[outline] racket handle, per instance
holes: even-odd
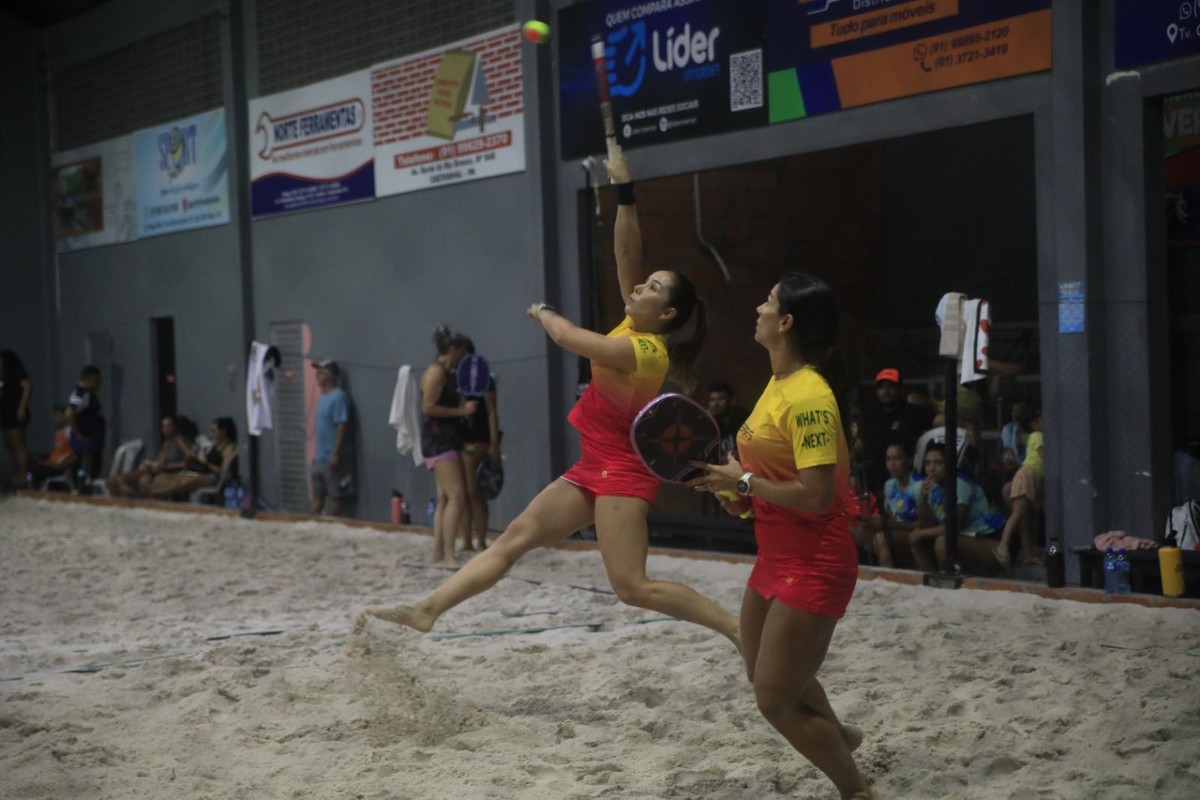
[[[615,160],[620,153],[621,149],[615,135],[606,136],[606,148],[609,161]]]

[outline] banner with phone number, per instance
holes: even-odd
[[[1050,69],[1052,63],[1051,0],[768,0],[766,35],[767,86],[770,122],[775,123],[882,101]]]

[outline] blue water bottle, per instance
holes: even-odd
[[[230,509],[236,508],[236,488],[234,484],[230,483],[224,487],[223,494],[223,508]]]
[[[1126,557],[1124,548],[1120,548],[1115,559],[1116,594],[1127,595],[1131,594],[1131,580],[1130,569],[1131,565]]]
[[[1116,557],[1112,548],[1108,546],[1104,558],[1104,593],[1113,594],[1117,593],[1116,562]]]
[[[431,497],[428,503],[427,508],[428,521],[431,526],[434,524],[434,519],[436,511],[436,498]]]

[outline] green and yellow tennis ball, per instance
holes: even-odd
[[[542,44],[549,40],[550,34],[550,27],[544,22],[537,20],[529,20],[522,25],[522,34],[525,39],[534,44]]]

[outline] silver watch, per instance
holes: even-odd
[[[750,472],[745,472],[738,480],[736,484],[737,493],[743,496],[749,496],[751,490],[750,481],[754,474]]]

